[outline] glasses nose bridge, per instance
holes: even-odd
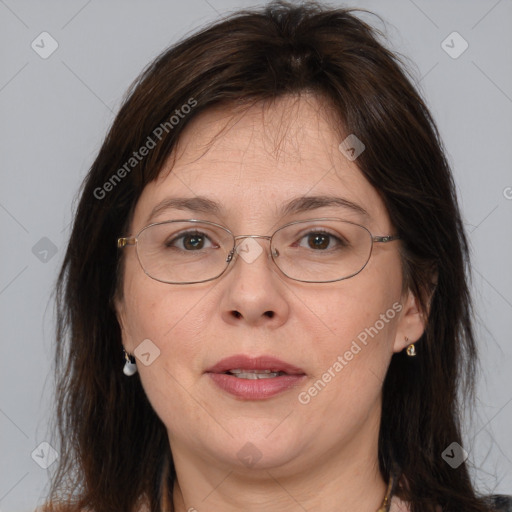
[[[271,242],[273,237],[273,235],[269,236],[270,235],[236,235],[238,236],[233,236],[234,243],[234,247],[233,248],[228,255],[227,260],[226,258],[226,263],[230,263],[233,259],[234,254],[236,251],[239,244],[237,242],[240,240],[248,238],[256,239],[257,238],[270,240],[268,241]]]
[[[254,238],[266,239],[270,242],[272,241],[273,235],[270,236],[266,235],[239,235],[233,237],[234,239],[234,247],[233,251],[236,250],[238,240],[249,238],[256,239]]]
[[[269,240],[273,239],[272,238],[272,236],[264,235],[237,235],[239,236],[234,236],[234,238],[235,242],[240,239],[249,238],[261,238]]]

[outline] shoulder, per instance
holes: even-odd
[[[492,508],[493,512],[512,512],[512,496],[506,495],[489,495],[484,498],[487,503]],[[397,496],[393,496],[392,500],[390,505],[389,512],[410,512],[409,503],[400,500]]]
[[[506,495],[491,495],[485,498],[493,508],[494,512],[512,512],[512,496]]]
[[[47,503],[39,507],[33,512],[94,512],[92,509],[88,508],[77,509],[77,507],[70,504],[59,504]]]
[[[409,512],[410,510],[409,505],[407,502],[403,501],[395,495],[393,495],[390,504],[389,508],[389,512]]]

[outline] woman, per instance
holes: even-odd
[[[59,309],[57,361],[60,375],[58,416],[63,456],[46,510],[139,511],[323,510],[328,511],[472,511],[511,510],[508,497],[478,497],[470,480],[459,427],[457,393],[459,385],[470,396],[476,353],[466,275],[468,251],[451,175],[433,120],[395,55],[378,43],[378,34],[349,10],[277,2],[260,11],[243,11],[211,26],[167,50],[150,65],[130,91],[85,181],[58,287]]]

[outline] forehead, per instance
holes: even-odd
[[[384,206],[377,192],[365,178],[357,166],[357,161],[349,161],[338,148],[345,136],[343,127],[328,105],[318,97],[303,94],[300,98],[288,96],[268,104],[259,103],[241,111],[223,107],[212,108],[200,114],[187,125],[173,153],[164,166],[158,178],[146,186],[135,209],[134,228],[141,228],[159,203],[173,197],[207,197],[220,204],[220,210],[214,214],[217,220],[229,220],[253,222],[257,219],[271,223],[278,221],[275,217],[282,209],[282,205],[297,197],[335,195],[357,204],[368,211],[370,219],[379,221],[377,225],[386,224],[387,217]]]

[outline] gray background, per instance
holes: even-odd
[[[0,0],[0,110],[1,171],[0,208],[1,251],[0,290],[2,361],[0,397],[0,512],[33,510],[45,494],[49,470],[39,466],[30,455],[43,441],[53,441],[47,424],[51,414],[53,313],[50,295],[65,248],[76,192],[118,108],[124,91],[144,66],[168,45],[228,11],[258,4],[241,0],[135,1],[102,1],[96,0],[46,1]],[[512,493],[512,388],[511,384],[512,276],[510,269],[512,242],[512,0],[432,1],[423,0],[355,1],[349,3],[332,1],[330,5],[348,5],[370,9],[384,17],[391,46],[413,60],[413,72],[438,124],[452,165],[473,250],[474,292],[483,369],[477,391],[477,407],[471,422],[464,425],[465,443],[478,488],[483,492]],[[58,50],[44,60],[30,46],[46,30],[58,43]],[[453,59],[445,50],[448,43],[456,53],[462,48],[460,40],[449,38],[443,50],[442,42],[455,30],[470,44],[465,52]],[[37,448],[34,459],[49,462],[47,448]]]

